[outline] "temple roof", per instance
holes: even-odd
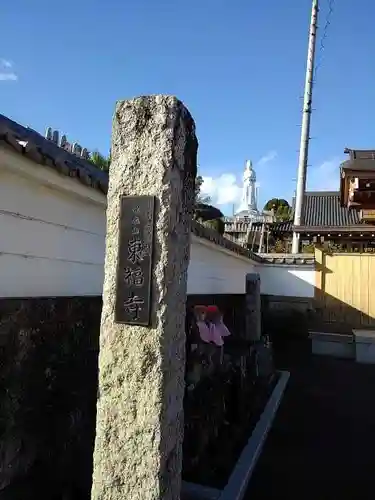
[[[320,226],[336,226],[343,227],[356,225],[360,224],[359,212],[341,206],[340,201],[340,193],[338,192],[305,192],[302,222],[302,225],[315,227]]]
[[[360,171],[367,171],[374,172],[375,170],[375,160],[373,159],[351,159],[343,162],[340,167],[341,171],[343,170]]]
[[[63,149],[53,142],[47,139],[33,129],[23,126],[0,114],[0,146],[6,146],[11,148],[16,152],[27,157],[34,162],[55,170],[61,174],[74,178],[79,182],[106,194],[108,187],[108,174],[98,169],[90,161],[79,157]]]
[[[364,227],[368,230],[373,231],[375,227],[361,223],[359,211],[351,210],[340,205],[340,193],[335,191],[332,192],[326,191],[316,192],[306,192],[305,194],[301,225],[299,231],[320,231],[329,230],[334,231],[334,229],[346,231],[355,231],[357,229],[363,231]],[[277,222],[270,224],[270,228],[273,232],[284,233],[288,233],[293,231],[293,221],[285,221],[283,222]],[[260,225],[259,222],[254,225]]]
[[[345,154],[349,154],[350,159],[353,160],[375,160],[375,150],[359,150],[355,149],[345,148],[344,152]]]

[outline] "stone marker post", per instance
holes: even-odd
[[[262,336],[261,325],[261,310],[260,275],[257,273],[251,273],[246,275],[246,328],[247,338],[254,342],[256,358],[256,366],[257,376],[268,380],[268,377],[274,372],[274,368],[272,356],[272,345]]]
[[[182,103],[174,97],[159,95],[118,102],[113,123],[107,217],[106,251],[99,361],[99,385],[92,493],[92,500],[176,500],[180,498],[183,427],[184,374],[185,368],[185,318],[187,275],[190,250],[190,238],[197,156],[197,144],[194,121]]]
[[[246,336],[248,340],[259,341],[261,337],[261,306],[260,283],[260,277],[258,273],[250,273],[246,275]]]

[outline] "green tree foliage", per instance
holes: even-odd
[[[224,215],[220,210],[210,204],[210,196],[202,196],[201,189],[203,182],[202,176],[198,175],[195,181],[195,203],[194,218],[198,221],[212,228],[220,234],[224,234],[225,226],[223,219]]]
[[[274,199],[270,199],[266,204],[265,203],[264,210],[268,211],[273,209],[274,210],[276,211],[278,208],[283,207],[288,207],[289,209],[289,203],[284,199],[272,198]]]
[[[287,221],[292,219],[292,211],[290,207],[279,207],[279,208],[276,212],[276,217],[277,221]]]
[[[274,213],[278,221],[284,221],[292,219],[292,213],[291,208],[288,202],[284,199],[272,198],[265,204],[264,209],[266,211],[274,210]]]
[[[306,253],[311,254],[309,253],[313,254],[315,250],[315,245],[313,243],[310,243],[306,244],[302,244],[302,253]]]
[[[197,176],[195,180],[195,199],[196,203],[207,204],[209,204],[211,200],[209,196],[206,196],[202,195],[201,191],[202,183],[203,185],[203,180],[202,176],[198,175]]]
[[[201,222],[205,222],[211,220],[218,219],[222,219],[224,216],[222,212],[217,208],[209,204],[203,203],[196,203],[195,212],[195,219],[199,220]]]
[[[271,252],[278,253],[287,253],[288,249],[288,246],[286,241],[279,239],[277,239],[274,244],[273,247],[272,249],[271,247]]]
[[[90,154],[90,160],[95,166],[101,170],[108,172],[109,170],[110,160],[110,156],[106,157],[99,152],[95,151]]]
[[[223,236],[225,228],[225,224],[223,220],[219,218],[217,219],[209,220],[203,223],[206,225],[210,227],[216,231]]]

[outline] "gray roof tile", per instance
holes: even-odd
[[[301,226],[306,228],[309,227],[321,228],[326,227],[338,227],[346,228],[354,226],[362,225],[359,214],[356,210],[350,210],[346,207],[342,207],[340,203],[340,192],[317,191],[319,192],[305,192]],[[293,221],[277,222],[270,225],[272,231],[276,233],[287,233],[293,231]]]
[[[320,226],[351,226],[360,224],[359,213],[355,210],[350,210],[347,208],[340,205],[340,192],[305,192],[302,225],[315,227]]]
[[[297,255],[270,253],[269,254],[263,253],[257,254],[262,258],[265,263],[277,264],[292,265],[313,265],[315,262],[315,258],[314,254],[295,254]]]
[[[343,170],[364,171],[368,171],[372,172],[375,171],[375,160],[373,159],[356,159],[352,160],[348,160],[342,163],[340,167],[341,171]]]
[[[257,262],[261,262],[264,260],[253,252],[233,241],[223,236],[212,228],[205,226],[194,220],[192,222],[192,232],[198,237],[206,239],[235,253],[242,256],[253,260]]]
[[[105,194],[107,193],[108,185],[108,174],[95,167],[92,163],[65,150],[32,129],[22,126],[6,117],[0,114],[0,144],[4,143],[10,146],[19,153],[38,163],[54,169],[61,174],[74,178],[78,181]]]

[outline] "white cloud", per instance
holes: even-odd
[[[257,163],[258,166],[262,166],[273,161],[277,156],[277,152],[275,151],[270,151],[260,159]]]
[[[4,59],[0,59],[0,81],[15,81],[19,80],[17,75],[13,70],[12,72],[13,64],[11,61]]]
[[[339,191],[340,182],[339,169],[341,161],[338,157],[325,161],[321,164],[315,167],[312,167],[308,173],[307,185],[307,189],[311,191]]]
[[[18,79],[17,75],[16,74],[11,72],[9,73],[1,73],[0,71],[0,81],[17,81]]]
[[[238,179],[233,173],[224,173],[217,177],[207,176],[203,176],[203,183],[201,189],[202,195],[210,197],[211,201],[214,205],[237,205],[241,202],[242,188],[242,176]],[[272,161],[277,157],[277,153],[274,151],[270,151],[265,155],[256,163],[255,168],[262,166]],[[256,187],[260,187],[258,183]]]
[[[241,186],[237,183],[235,175],[229,173],[225,173],[215,178],[213,177],[203,176],[203,182],[201,190],[202,194],[210,197],[212,203],[219,205],[231,204],[236,203],[240,200],[242,190]]]
[[[13,65],[11,61],[4,59],[0,59],[1,66],[4,68],[11,69]]]

